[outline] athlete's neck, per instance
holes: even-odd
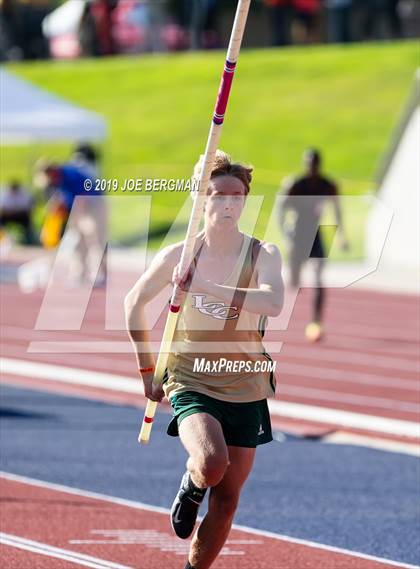
[[[204,236],[205,246],[211,254],[218,256],[224,256],[237,253],[237,251],[241,248],[243,241],[243,234],[239,231],[237,226],[227,229],[226,228],[222,231],[218,228],[211,226],[206,226]]]

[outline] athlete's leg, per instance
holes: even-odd
[[[190,548],[189,563],[196,569],[208,569],[214,561],[224,544],[229,534],[242,488],[252,468],[255,455],[255,448],[246,448],[229,446],[229,465],[220,483],[216,486],[212,487],[209,498],[209,507],[208,512],[195,534]]]
[[[322,278],[325,265],[325,249],[321,232],[318,230],[309,256],[314,264],[315,272],[315,284],[314,282],[315,290],[313,305],[312,322],[320,324],[322,317],[323,307],[325,295]]]
[[[325,265],[325,259],[320,257],[312,260],[315,265],[315,288],[313,301],[312,320],[305,328],[305,334],[308,340],[315,342],[319,341],[323,336],[323,331],[321,323],[322,319],[325,297],[325,290],[323,286],[322,275],[323,269]]]
[[[205,488],[217,485],[223,477],[227,468],[229,459],[227,446],[224,437],[221,425],[212,415],[205,413],[197,413],[184,418],[179,427],[179,435],[184,446],[189,454],[189,458],[187,462],[187,468],[195,485],[201,488]]]
[[[182,479],[180,487],[171,509],[171,524],[177,536],[183,539],[189,538],[194,529],[199,508],[203,500],[208,487],[216,486],[222,479],[228,466],[228,451],[221,426],[218,420],[208,413],[196,413],[183,419],[178,429],[181,440],[189,454],[187,465],[187,470]]]
[[[314,258],[315,268],[315,292],[313,308],[313,322],[321,322],[322,318],[325,299],[325,290],[323,286],[323,273],[325,266],[325,258]]]
[[[289,283],[292,288],[295,289],[299,288],[300,284],[300,276],[302,264],[302,260],[300,256],[292,251],[291,252],[289,258],[289,266],[290,270]]]

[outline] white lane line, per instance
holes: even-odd
[[[131,508],[159,513],[166,515],[170,513],[169,509],[153,506],[139,502],[70,487],[64,485],[52,483],[6,472],[0,470],[0,477],[13,481],[48,489],[67,493],[83,497],[96,499]],[[387,559],[373,556],[345,549],[275,533],[245,526],[233,524],[233,528],[240,531],[254,535],[264,536],[269,538],[298,544],[313,548],[337,553],[357,558],[379,562],[392,567],[396,567],[408,569],[420,569],[417,566]]]
[[[293,543],[315,548],[322,550],[367,560],[373,561],[387,565],[391,568],[419,569],[420,565],[414,565],[369,555],[342,548],[327,545],[307,540],[292,537],[280,534],[275,534],[271,532],[247,527],[235,524],[231,526],[238,530],[252,533],[256,535],[264,536],[270,538],[282,540]]]
[[[404,436],[414,438],[420,437],[420,424],[416,422],[395,419],[339,410],[311,405],[306,405],[289,402],[282,402],[270,399],[268,403],[270,411],[275,415],[295,419],[328,424],[344,427],[384,433],[399,436]]]
[[[339,431],[328,435],[322,438],[322,443],[331,444],[337,444],[361,446],[371,448],[420,457],[420,444],[407,443],[379,438],[360,435],[354,433]]]
[[[134,569],[131,567],[111,562],[65,549],[59,548],[43,543],[27,539],[17,536],[1,532],[0,535],[0,543],[5,545],[46,556],[67,561],[75,564],[80,565],[94,569]]]
[[[121,391],[129,393],[144,394],[142,383],[140,380],[132,379],[126,376],[93,371],[80,368],[72,368],[64,366],[7,358],[0,358],[0,370],[4,373],[32,378],[61,382]]]
[[[269,404],[270,412],[275,416],[319,422],[338,426],[365,430],[415,438],[420,436],[420,424],[416,422],[395,419],[364,414],[311,405],[307,405],[270,399]],[[128,393],[144,394],[141,381],[123,376],[55,365],[7,358],[0,358],[0,369],[5,373],[13,375],[65,383],[75,384]]]

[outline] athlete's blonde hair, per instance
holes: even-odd
[[[252,178],[253,167],[249,165],[245,165],[238,162],[233,162],[230,155],[219,149],[216,152],[215,160],[210,179],[212,179],[223,176],[231,176],[236,178],[243,183],[245,190],[245,195],[248,195]],[[194,168],[193,177],[193,182],[197,182],[199,180],[204,162],[204,155],[201,155]],[[191,192],[194,200],[196,193],[197,183],[193,183],[192,186],[193,191]]]

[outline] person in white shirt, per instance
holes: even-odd
[[[19,181],[12,180],[6,189],[0,193],[0,226],[4,227],[10,224],[15,224],[22,227],[24,235],[24,240],[26,244],[34,244],[35,241],[31,218],[33,206],[33,199],[29,192],[23,188]]]

